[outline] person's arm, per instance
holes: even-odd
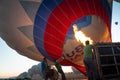
[[[60,62],[65,59],[64,58],[63,56],[61,57],[55,61],[59,63]]]

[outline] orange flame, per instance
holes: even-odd
[[[77,41],[81,41],[80,42],[84,44],[82,45],[85,45],[85,41],[88,40],[89,40],[90,44],[94,43],[93,42],[93,40],[89,37],[86,36],[82,31],[78,31],[77,25],[75,24],[73,26],[73,30],[75,35],[75,39],[76,37]]]

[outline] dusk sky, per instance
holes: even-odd
[[[23,72],[28,71],[29,67],[30,68],[34,65],[38,64],[40,62],[32,60],[26,57],[19,54],[14,50],[7,45],[5,41],[1,38],[0,39],[0,78],[6,78],[19,75],[19,74]],[[112,41],[115,42],[120,42],[120,35],[119,37],[120,33],[120,9],[119,11],[120,7],[120,4],[116,3],[118,2],[114,2],[113,5],[112,20],[112,24],[111,22],[112,28],[111,27],[112,37]],[[114,24],[117,22],[119,24]]]

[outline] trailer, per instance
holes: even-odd
[[[120,80],[120,43],[97,43],[95,44],[94,45],[94,60],[96,64],[98,72],[100,79],[101,80]]]

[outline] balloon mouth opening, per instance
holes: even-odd
[[[101,17],[94,15],[89,15],[84,17],[83,17],[78,20],[77,20],[71,24],[70,29],[69,29],[64,42],[63,48],[62,52],[63,50],[63,54],[66,60],[70,60],[69,61],[74,63],[77,64],[82,65],[83,63],[83,49],[85,45],[85,41],[89,40],[90,44],[93,44],[98,41],[105,42],[103,41],[108,41],[109,37],[110,37],[109,35],[109,31],[106,23],[104,23],[104,22],[101,18]],[[80,21],[82,22],[79,22]]]
[[[84,34],[81,30],[78,30],[78,28],[76,24],[75,25],[74,23],[73,28],[75,39],[78,41],[76,42],[80,42],[84,45],[85,45],[85,41],[89,40],[91,45],[92,43],[93,45],[93,40],[89,37]]]

